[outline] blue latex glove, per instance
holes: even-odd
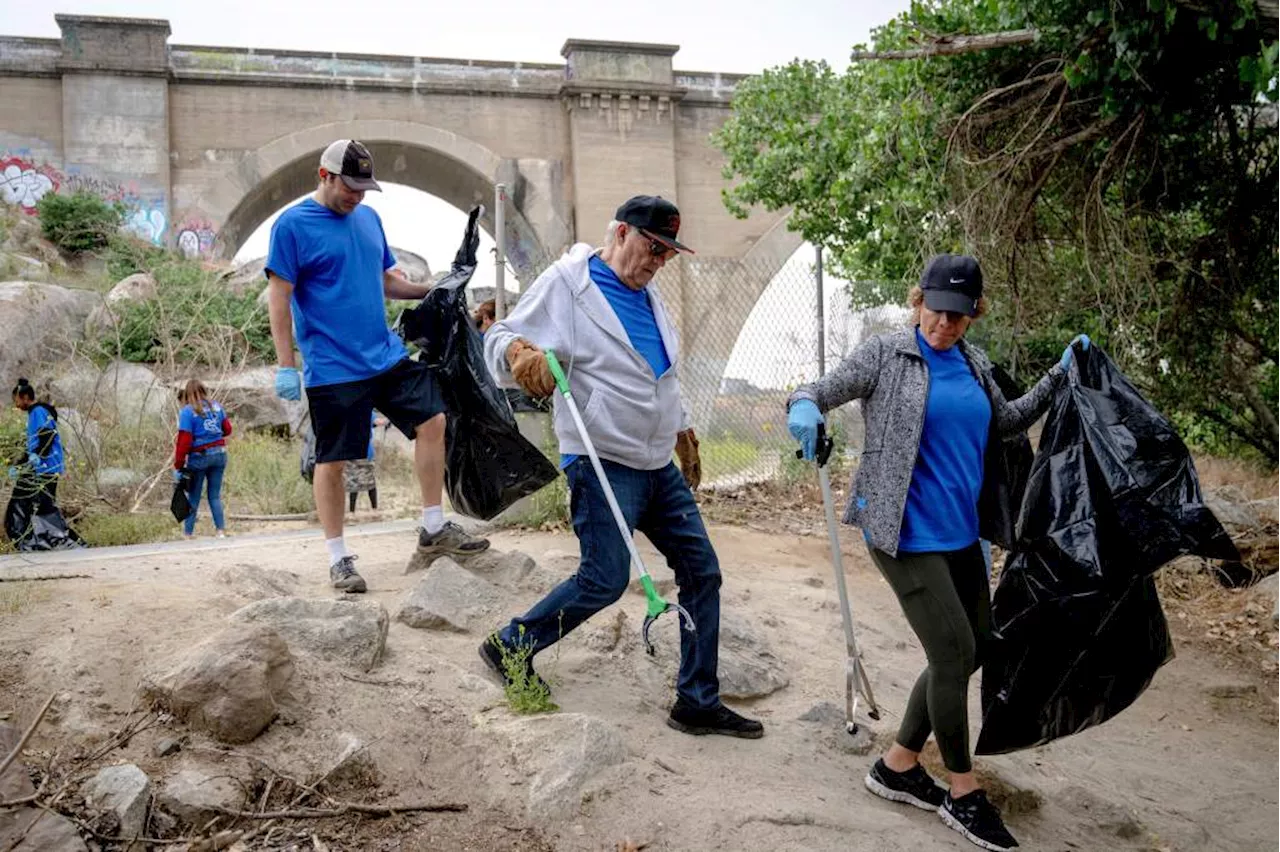
[[[7,471],[7,475],[9,480],[16,480],[18,476],[18,467],[10,466]]]
[[[174,469],[172,473],[173,481],[176,483],[180,483],[182,479],[182,471]]]
[[[277,367],[275,379],[275,390],[278,397],[287,400],[296,401],[301,399],[302,382],[299,372],[295,367]]]
[[[809,460],[816,460],[816,444],[818,433],[818,426],[825,422],[816,404],[810,400],[797,400],[790,407],[788,415],[788,428],[790,433],[800,444],[804,459]]]
[[[1072,352],[1074,344],[1078,342],[1081,343],[1081,348],[1086,351],[1089,349],[1091,341],[1087,334],[1081,334],[1076,336],[1066,348],[1059,363],[1064,370],[1069,369],[1072,357]]]
[[[37,454],[33,452],[30,452],[27,457],[26,462],[29,466],[36,467],[40,463],[41,457]]]

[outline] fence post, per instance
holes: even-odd
[[[818,373],[819,379],[825,375],[825,338],[823,252],[821,245],[816,245],[816,262],[815,269],[816,273],[817,305],[816,317],[817,343]]]
[[[506,313],[505,298],[505,257],[506,253],[505,216],[505,193],[506,187],[504,183],[497,183],[495,189],[495,242],[496,246],[495,265],[496,269],[495,284],[495,316],[497,320],[503,319]]]

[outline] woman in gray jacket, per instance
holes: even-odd
[[[895,742],[864,779],[871,793],[938,812],[945,823],[982,848],[1000,852],[1018,845],[979,786],[970,761],[967,707],[968,680],[980,663],[981,648],[990,631],[990,592],[979,538],[1009,544],[1011,524],[1007,507],[1001,512],[1002,468],[998,463],[1000,440],[1027,429],[1047,408],[1066,373],[1072,349],[1024,397],[1007,402],[992,376],[992,365],[983,352],[963,340],[972,321],[986,312],[980,267],[973,257],[940,255],[931,259],[909,301],[915,312],[915,329],[877,336],[860,345],[831,375],[797,390],[788,401],[788,426],[807,458],[813,458],[822,413],[859,398],[866,423],[866,440],[844,521],[862,527],[872,557],[897,596],[929,662],[912,689]],[[919,753],[933,732],[952,781],[945,792],[919,764]],[[1088,337],[1076,338],[1087,349]]]

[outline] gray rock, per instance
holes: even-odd
[[[20,759],[15,759],[0,776],[0,802],[26,797],[35,793],[35,788],[25,766]],[[17,744],[23,732],[16,726],[0,722],[0,756],[7,756]]]
[[[321,774],[325,784],[331,791],[346,789],[357,789],[366,790],[381,783],[382,774],[366,743],[354,734],[344,732],[338,735],[339,754]]]
[[[41,260],[21,254],[5,253],[0,259],[0,268],[7,266],[8,271],[24,281],[47,281],[50,276],[50,268],[48,264]]]
[[[234,422],[237,429],[246,431],[271,428],[288,428],[291,433],[296,432],[304,419],[306,409],[304,402],[282,400],[277,397],[274,387],[275,368],[271,367],[258,367],[231,373],[205,382],[211,394],[223,403]]]
[[[1270,609],[1273,627],[1280,624],[1280,574],[1273,574],[1258,582],[1246,592],[1265,607]]]
[[[233,613],[230,618],[233,622],[262,624],[270,627],[284,637],[294,651],[311,654],[327,660],[348,662],[367,672],[379,662],[383,653],[390,620],[386,609],[377,601],[363,601],[286,597],[262,600],[248,605]]]
[[[107,294],[104,301],[109,305],[114,306],[132,302],[148,301],[155,298],[158,293],[158,285],[155,279],[148,273],[135,273],[117,282]]]
[[[168,708],[176,717],[224,742],[241,743],[251,741],[273,721],[278,712],[278,703],[285,698],[294,672],[294,664],[287,645],[278,633],[264,625],[235,624],[194,649],[168,674],[144,680],[142,690],[145,698]]]
[[[221,809],[239,809],[245,802],[245,788],[224,770],[191,763],[161,781],[155,800],[159,806],[185,823],[191,825],[201,825],[219,813]]]
[[[395,267],[404,273],[409,280],[414,283],[425,283],[431,280],[432,276],[429,265],[425,258],[407,250],[391,246],[391,251],[396,261]]]
[[[495,611],[500,600],[498,589],[492,584],[470,573],[450,558],[446,557],[435,560],[422,579],[403,601],[396,615],[396,619],[412,627],[466,632],[481,618]]]
[[[799,721],[818,723],[824,726],[838,726],[843,727],[846,721],[844,709],[831,702],[819,702],[798,717]]]
[[[0,282],[0,375],[11,377],[33,374],[38,364],[70,351],[71,346],[83,337],[84,320],[100,298],[94,293],[27,281]]]
[[[732,611],[726,611],[722,613],[720,629],[720,648],[718,672],[722,697],[742,699],[762,697],[788,686],[789,679],[783,662],[776,657],[764,637],[758,633],[744,616]]]
[[[1229,486],[1204,494],[1204,503],[1230,532],[1239,533],[1258,527],[1262,522],[1260,517],[1251,504],[1238,489]]]
[[[158,741],[153,748],[153,753],[158,757],[165,757],[176,753],[182,749],[182,743],[179,738],[169,737],[165,737]]]
[[[222,587],[241,597],[252,600],[258,600],[276,597],[287,597],[296,595],[301,581],[300,575],[280,569],[265,569],[256,565],[238,564],[219,569],[215,576],[215,581]]]
[[[96,419],[104,418],[128,425],[135,425],[145,421],[171,421],[177,412],[176,395],[149,369],[139,364],[120,361],[113,362],[104,370],[100,371],[92,363],[80,361],[52,382],[52,391],[56,400]]]
[[[562,577],[542,567],[530,556],[520,551],[499,551],[491,548],[460,563],[469,571],[504,589],[532,591],[538,593],[545,592],[558,583]],[[576,559],[573,566],[576,570]]]
[[[119,822],[119,836],[127,838],[138,838],[144,836],[147,812],[150,800],[151,784],[146,774],[133,763],[102,768],[87,784],[83,791],[87,804],[98,811],[115,814]],[[146,845],[136,840],[127,847],[141,851]]]
[[[75,824],[63,816],[34,807],[24,807],[19,809],[0,813],[0,848],[14,852],[89,852]]]
[[[109,467],[98,469],[97,478],[99,487],[109,489],[125,489],[134,487],[141,483],[147,476],[141,472],[124,468]]]
[[[101,428],[97,422],[85,416],[73,408],[66,408],[59,406],[59,433],[63,443],[66,456],[69,462],[82,462],[91,469],[98,469],[101,457]]]
[[[827,737],[827,742],[837,751],[856,756],[864,756],[870,753],[875,746],[875,738],[874,731],[865,723],[859,722],[857,728],[851,733],[845,729],[844,724],[843,713],[841,713],[841,719],[837,730],[831,731]]]
[[[521,776],[527,779],[529,815],[548,820],[571,817],[578,812],[585,788],[602,770],[622,763],[626,758],[626,750],[621,737],[615,728],[602,720],[581,714],[555,714],[523,718],[495,726],[494,733],[505,742]]]

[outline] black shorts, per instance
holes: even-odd
[[[371,416],[375,408],[412,441],[418,426],[445,411],[444,403],[433,375],[424,364],[405,358],[388,371],[366,379],[308,388],[307,397],[312,427],[316,436],[316,463],[363,459],[367,457],[371,433]]]

